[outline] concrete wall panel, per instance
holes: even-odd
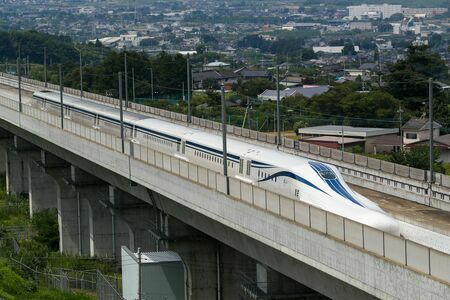
[[[145,161],[143,162],[148,162],[148,152],[147,147],[145,147],[141,145],[140,158],[140,160]]]
[[[332,149],[331,153],[331,157],[336,160],[341,160],[343,159],[343,155],[341,150]]]
[[[180,160],[174,157],[171,157],[171,164],[172,172],[178,175],[179,175],[180,171]]]
[[[294,148],[294,140],[286,138],[284,140],[284,145],[289,148]],[[276,140],[276,137],[274,136],[270,136],[271,142],[272,140],[274,144]]]
[[[276,194],[269,191],[266,192],[267,198],[267,210],[276,214],[279,214],[280,212],[280,196]]]
[[[210,188],[215,189],[217,188],[216,183],[216,173],[210,170],[208,170],[208,185]]]
[[[450,188],[450,176],[442,176],[442,185],[446,187]]]
[[[171,156],[167,155],[168,154],[163,154],[163,167],[165,170],[170,172],[171,170]]]
[[[413,168],[409,168],[409,177],[411,177],[413,179],[424,181],[425,179],[425,171],[423,170]]]
[[[257,134],[257,138],[259,141],[263,141],[264,143],[267,139],[267,135],[266,133],[258,132]]]
[[[275,144],[276,141],[275,136],[268,134],[267,137],[267,142],[273,144]],[[286,147],[290,147],[289,146],[285,144]],[[293,146],[293,140],[292,142],[292,146],[291,149]]]
[[[409,169],[411,169],[407,166],[399,165],[400,164],[395,164],[395,174],[404,177],[409,177]]]
[[[155,151],[155,165],[160,168],[163,168],[163,160],[162,153]]]
[[[184,161],[180,160],[180,176],[184,177],[185,178],[189,178],[189,174],[188,163]]]
[[[221,123],[215,122],[213,122],[213,129],[217,130],[221,129]]]
[[[377,159],[371,158],[369,156],[368,160],[368,164],[367,164],[370,169],[379,170],[381,167],[381,161]]]
[[[346,219],[344,220],[345,228],[345,240],[357,246],[362,248],[363,246],[363,233],[362,224],[358,223],[355,222],[351,220]]]
[[[241,187],[240,189],[241,182],[240,180],[233,178],[230,177],[229,179],[229,183],[230,195],[235,198],[237,199],[241,199]]]
[[[250,130],[249,132],[251,140],[252,139],[257,139],[258,135],[258,132],[253,130]]]
[[[383,232],[376,229],[370,227],[364,226],[364,248],[381,256],[385,255],[384,254],[383,245]]]
[[[367,166],[368,162],[368,158],[365,156],[359,155],[355,155],[355,163],[358,165],[363,166]]]
[[[198,167],[198,182],[203,185],[208,186],[208,169],[202,167]]]
[[[385,161],[381,161],[381,170],[388,173],[394,173],[395,169],[395,167],[393,163]]]
[[[331,157],[331,148],[323,147],[319,147],[320,151],[320,155],[324,157]]]
[[[327,223],[326,215],[325,211],[313,207],[310,208],[311,220],[311,228],[312,228],[321,232],[326,233],[327,229]]]
[[[439,278],[443,279],[449,283],[450,283],[450,256],[444,253],[431,249],[430,254],[430,260],[431,264],[430,267],[431,271],[431,275],[435,276]]]
[[[252,204],[253,204],[253,188],[251,184],[246,184],[242,183],[241,186],[241,199],[246,202]]]
[[[148,163],[152,165],[155,165],[155,151],[151,149],[147,148],[147,151]]]
[[[429,272],[429,248],[410,241],[406,242],[407,247],[406,251],[407,259],[407,265],[424,273],[428,274]]]
[[[353,153],[343,152],[343,161],[350,163],[354,163],[355,161],[355,155]]]
[[[281,196],[280,199],[280,212],[281,216],[291,220],[294,220],[294,200],[286,198]]]
[[[216,173],[216,178],[217,190],[222,193],[226,193],[227,191],[226,184],[226,177],[218,173]]]
[[[240,127],[234,127],[233,130],[234,130],[234,134],[239,136],[242,135],[242,131]]]
[[[388,234],[385,234],[384,238],[385,244],[385,257],[392,260],[402,264],[405,264],[406,260],[405,251],[405,240],[402,238]]]
[[[339,239],[344,240],[344,221],[343,217],[329,213],[327,213],[327,233],[332,236]]]
[[[197,166],[192,164],[188,164],[189,179],[195,182],[199,181],[198,180],[198,168]]]
[[[304,152],[309,152],[310,146],[310,144],[305,142],[299,142],[299,149]]]
[[[241,130],[241,135],[245,137],[249,137],[250,135],[249,130],[244,128]]]
[[[266,201],[266,191],[258,187],[254,186],[253,187],[253,201],[254,205],[261,208],[265,210],[267,206]]]
[[[309,152],[313,154],[319,155],[320,153],[319,147],[318,145],[310,144],[310,150]]]
[[[294,202],[295,212],[295,221],[299,223],[308,227],[310,226],[310,222],[309,205],[305,203],[297,201]]]

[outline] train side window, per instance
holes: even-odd
[[[240,159],[239,166],[239,173],[243,174],[241,173],[243,173],[244,161],[243,159]]]
[[[251,170],[251,161],[249,161],[251,160],[247,161],[247,166],[246,175],[249,176],[250,176]]]
[[[297,189],[295,189],[295,197],[299,197],[299,190]]]
[[[183,155],[184,153],[185,155],[185,141],[182,141],[181,150]]]

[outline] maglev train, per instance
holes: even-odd
[[[331,165],[238,140],[231,137],[227,141],[227,155],[228,175],[242,181],[285,196],[298,199],[311,205],[335,214],[399,236],[399,225],[397,221],[389,216],[375,203],[354,191],[346,184],[337,168]],[[124,111],[123,116],[123,122],[126,133],[126,138],[132,139],[137,143],[145,144],[157,150],[218,172],[223,172],[223,164],[222,139],[221,135],[171,123],[134,112]],[[98,129],[118,133],[120,121],[118,108],[65,94],[63,100],[64,118],[75,118]],[[45,90],[33,93],[33,104],[48,110],[53,110],[59,114],[61,110],[59,93]]]

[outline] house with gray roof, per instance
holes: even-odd
[[[419,142],[430,139],[430,128],[431,128],[429,120],[425,118],[414,118],[416,119],[411,119],[407,122],[401,127],[403,134],[403,141],[405,145]],[[433,122],[433,137],[436,138],[440,136],[440,128],[442,127],[438,122]]]
[[[311,85],[305,85],[302,87],[287,88],[280,91],[280,98],[281,100],[285,98],[293,96],[302,95],[305,97],[310,98],[316,95],[323,94],[329,90],[329,86]],[[266,90],[258,96],[258,99],[265,101],[277,101],[277,90]]]

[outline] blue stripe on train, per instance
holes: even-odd
[[[309,186],[326,194],[328,194],[327,193],[309,181],[304,178],[297,175],[291,172],[287,171],[281,171],[267,177],[267,178],[258,181],[261,182],[267,181],[278,177],[288,177],[298,181]]]

